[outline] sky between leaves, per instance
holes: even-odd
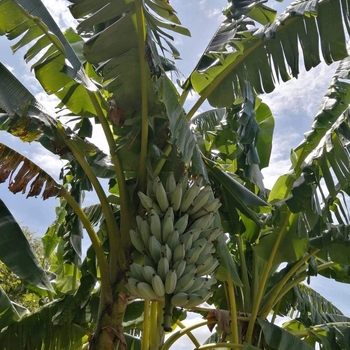
[[[303,133],[309,130],[337,64],[328,67],[322,64],[309,72],[302,72],[298,79],[294,79],[277,87],[273,93],[263,96],[264,102],[268,104],[273,113],[276,123],[272,157],[269,168],[263,170],[265,186],[270,189],[278,176],[288,171],[290,163],[289,158],[290,150],[298,145],[303,140]],[[183,74],[179,80],[184,80],[192,70],[218,26],[222,20],[221,9],[227,5],[227,0],[202,0],[196,1],[172,0],[171,4],[177,11],[182,24],[191,31],[191,38],[176,36],[175,45],[181,53],[182,60],[177,60],[177,66]],[[45,233],[46,229],[55,219],[54,207],[59,203],[52,198],[44,202],[39,198],[33,198],[27,199],[21,194],[14,195],[7,190],[7,184],[1,184],[0,189],[0,197],[6,203],[18,222],[41,235]],[[0,36],[0,58],[35,96],[39,100],[53,111],[56,105],[55,98],[45,94],[29,70],[23,59],[24,50],[13,55],[9,48],[11,42]],[[47,152],[37,144],[25,144],[5,132],[0,131],[0,141],[20,152],[32,160],[57,179],[60,170],[63,164],[58,158]],[[312,283],[312,287],[319,291],[346,314],[350,316],[350,306],[344,304],[343,300],[349,300],[350,294],[350,286],[343,284],[336,284],[323,278],[318,278]],[[75,27],[75,22],[67,8],[68,1],[56,0],[42,0],[62,29],[69,27]],[[291,1],[287,0],[282,3],[270,0],[267,4],[281,12]],[[101,148],[105,147],[101,132],[97,131],[92,141]],[[87,205],[95,203],[95,196],[87,195],[83,204]],[[185,340],[183,344],[177,342],[177,349],[187,349],[189,344]],[[191,99],[185,107],[189,108],[191,102],[195,102],[196,96],[192,95]],[[202,110],[207,109],[204,104]]]

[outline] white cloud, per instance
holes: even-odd
[[[323,63],[308,72],[302,71],[299,75],[298,79],[292,79],[289,81],[276,86],[275,90],[271,93],[263,96],[264,102],[268,104],[272,110],[273,114],[276,118],[283,118],[292,112],[295,114],[306,115],[311,118],[315,115],[320,105],[321,101],[320,97],[325,93],[328,87],[337,65],[328,66]]]
[[[56,180],[58,180],[61,168],[65,165],[66,161],[61,160],[58,156],[56,156],[42,148],[43,147],[38,147],[38,151],[34,152],[31,152],[30,158],[33,162],[39,166]]]
[[[206,11],[206,15],[208,18],[212,18],[214,17],[218,20],[223,21],[225,17],[222,14],[222,10],[217,8],[213,9],[208,9],[210,10]]]
[[[322,97],[328,88],[336,67],[336,65],[328,66],[323,63],[308,72],[304,70],[300,73],[298,79],[292,79],[285,83],[280,83],[272,93],[261,96],[264,102],[270,107],[276,123],[271,160],[270,165],[267,169],[263,169],[264,183],[267,188],[271,188],[280,175],[285,174],[289,170],[291,163],[289,159],[290,151],[298,145],[303,139],[303,133],[310,129],[312,121],[318,110],[322,101]]]
[[[220,22],[224,20],[224,16],[222,14],[222,9],[218,8],[213,8],[211,4],[207,4],[207,0],[200,0],[199,2],[199,6],[206,18],[216,18],[217,21]]]

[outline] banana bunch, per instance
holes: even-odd
[[[136,250],[143,254],[144,260],[143,264],[132,263],[130,267],[127,288],[134,295],[144,299],[155,300],[170,300],[173,307],[194,307],[207,300],[211,295],[210,287],[217,281],[211,275],[219,264],[218,260],[214,257],[215,249],[215,241],[222,233],[221,228],[213,227],[214,213],[221,205],[218,199],[214,199],[213,193],[210,185],[202,185],[204,179],[200,176],[190,179],[186,171],[176,183],[174,173],[170,173],[164,186],[158,177],[148,182],[147,193],[138,192],[139,199],[146,212],[144,218],[137,216],[137,230],[130,230],[131,241]]]

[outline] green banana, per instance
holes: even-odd
[[[166,243],[168,244],[169,248],[173,251],[175,251],[176,248],[179,244],[179,234],[177,230],[175,229],[169,236]]]
[[[213,229],[214,228],[208,228],[210,229],[201,230],[200,234],[198,239],[207,238],[211,233]]]
[[[184,258],[183,260],[179,260],[176,262],[176,266],[175,263],[173,267],[175,268],[177,276],[179,279],[182,276],[187,265],[186,261]]]
[[[165,287],[163,282],[160,276],[156,274],[155,273],[152,277],[151,283],[154,291],[157,295],[158,297],[163,298],[165,293]]]
[[[183,196],[180,207],[180,212],[186,212],[192,204],[195,197],[196,197],[200,190],[200,186],[197,181],[194,181],[192,184],[183,195]]]
[[[189,175],[187,171],[185,171],[181,176],[179,180],[179,183],[181,183],[182,189],[183,191],[181,192],[185,193],[188,187],[188,185]]]
[[[193,234],[191,230],[185,233],[181,236],[180,241],[184,244],[185,248],[186,253],[187,252],[191,249],[193,241]]]
[[[142,266],[136,263],[133,263],[129,265],[130,275],[133,279],[134,278],[139,281],[145,281],[143,275],[143,270]]]
[[[144,265],[143,264],[141,274],[142,272],[143,279],[139,279],[139,281],[141,281],[143,280],[144,282],[151,283],[152,277],[156,273],[155,269],[151,266],[147,265]]]
[[[146,251],[144,243],[141,237],[137,232],[132,229],[131,228],[129,232],[130,236],[131,242],[136,249],[140,252],[142,253],[145,251]]]
[[[161,257],[161,249],[162,245],[161,244],[157,239],[155,235],[151,234],[150,238],[149,239],[149,249],[150,255],[156,263],[157,262],[158,262]]]
[[[188,294],[188,300],[185,306],[187,308],[191,308],[197,306],[203,302],[203,298],[200,295],[196,294]]]
[[[159,299],[159,296],[156,294],[151,285],[145,282],[138,282],[136,285],[138,293],[139,296],[144,299],[149,300],[155,300]]]
[[[163,212],[167,212],[166,211],[169,206],[169,203],[167,195],[164,187],[162,183],[158,177],[155,181],[154,187],[153,187],[158,204],[160,208]]]
[[[165,280],[165,291],[167,294],[171,294],[174,292],[177,282],[178,277],[176,272],[174,269],[170,269],[166,275]]]
[[[144,265],[146,266],[150,266],[154,268],[156,268],[157,264],[152,257],[151,257],[146,253],[143,254]]]
[[[197,260],[204,248],[204,245],[198,245],[189,250],[187,254],[186,252],[186,260],[187,264],[192,264],[196,263]]]
[[[174,191],[172,192],[171,197],[170,203],[173,208],[175,212],[179,210],[181,204],[183,192],[183,187],[181,182],[178,182],[176,187]]]
[[[208,278],[200,277],[195,277],[195,280],[192,286],[188,289],[187,293],[191,294],[192,293],[197,293],[197,291],[201,289],[205,283],[207,279]]]
[[[203,206],[203,209],[207,211],[208,212],[214,212],[220,208],[222,204],[221,204],[219,199],[217,198],[213,199],[215,200],[209,201]]]
[[[209,253],[205,255],[202,251],[202,253],[198,258],[196,262],[196,265],[200,265],[204,264],[209,263],[213,260],[214,257],[212,253]]]
[[[208,212],[204,209],[202,208],[200,209],[195,213],[191,215],[191,218],[194,219],[198,219],[207,214]]]
[[[213,257],[212,252],[216,252],[214,242],[223,231],[219,228],[211,228],[214,220],[214,212],[221,204],[218,199],[212,199],[213,192],[210,185],[202,186],[203,176],[193,176],[189,185],[189,172],[185,171],[177,183],[173,172],[169,172],[164,187],[158,176],[147,183],[147,196],[141,192],[137,193],[141,203],[147,211],[146,220],[140,216],[136,216],[137,230],[130,230],[131,241],[137,250],[144,254],[144,266],[133,262],[130,266],[130,273],[127,283],[127,288],[131,293],[144,299],[155,300],[163,299],[166,293],[171,298],[171,302],[174,306],[191,308],[207,300],[211,296],[210,286],[216,282],[215,278],[200,277],[211,275],[219,263],[217,259]]]
[[[156,239],[161,242],[161,221],[159,215],[156,213],[154,209],[150,209],[149,216],[149,220],[150,222],[149,227],[150,225],[151,234],[155,235]]]
[[[166,243],[162,245],[161,254],[165,256],[169,262],[172,260],[172,252],[168,245]]]
[[[170,268],[170,265],[168,259],[163,255],[158,262],[157,270],[157,274],[161,277],[164,282],[165,280],[165,278]]]
[[[154,209],[158,215],[162,216],[163,214],[158,204],[145,194],[143,192],[139,191],[138,194],[138,196],[142,205],[147,211],[148,212],[152,209]]]
[[[171,195],[175,189],[176,187],[176,182],[175,177],[173,172],[169,172],[169,175],[167,176],[165,188],[168,196],[169,202],[171,199]]]
[[[181,235],[185,232],[185,231],[187,227],[188,223],[189,216],[188,214],[184,214],[178,219],[174,225],[174,229],[175,227],[178,231],[180,236]]]
[[[204,288],[203,288],[199,290],[195,293],[198,294],[202,299],[201,303],[203,303],[207,301],[211,296],[212,295],[212,291]]]
[[[208,263],[197,266],[197,274],[202,276],[206,275],[210,275],[216,269],[219,264],[218,260],[216,258],[212,258],[214,259]]]
[[[125,286],[130,293],[135,296],[139,296],[139,294],[138,290],[136,286],[138,282],[139,281],[134,278],[130,277],[129,276],[128,281]]]
[[[173,254],[172,259],[174,263],[178,261],[180,261],[184,259],[186,251],[185,250],[185,245],[183,243],[179,243],[176,247],[174,251],[173,249]]]
[[[203,207],[207,202],[209,198],[212,194],[212,190],[210,185],[206,185],[204,188],[200,189],[199,193],[197,195],[194,199],[192,204],[188,210],[187,211],[188,214],[192,216],[193,215],[203,208]]]
[[[193,241],[192,248],[199,246],[203,246],[204,247],[208,242],[209,241],[205,238],[200,238],[195,240],[194,238]]]
[[[187,304],[188,300],[188,294],[183,292],[180,292],[176,294],[171,298],[171,302],[174,306],[179,307],[183,307]]]
[[[214,277],[210,277],[212,278],[207,278],[203,287],[205,288],[203,289],[210,289],[212,285],[215,285],[213,284],[217,283],[217,279]]]
[[[197,213],[192,214],[192,218],[195,219],[197,219],[201,217],[210,212],[214,212],[220,208],[222,204],[218,198],[212,200],[208,200],[206,204],[200,209],[196,212]]]
[[[211,242],[207,241],[204,246],[204,248],[202,252],[201,251],[201,255],[205,256],[209,254],[211,254],[212,249],[214,248],[214,244]]]
[[[186,264],[186,266],[183,272],[183,275],[192,274],[198,275],[197,274],[197,266],[194,264]]]
[[[194,242],[198,240],[200,236],[202,231],[204,231],[200,228],[197,228],[189,230],[184,233],[185,235],[188,231],[189,232],[192,234],[192,241]]]
[[[143,241],[145,245],[148,245],[148,243],[151,233],[151,231],[148,223],[147,220],[143,219],[142,219],[140,223],[138,225],[138,231],[139,231]]]
[[[174,293],[185,292],[193,285],[195,278],[195,274],[193,273],[191,274],[185,274],[178,280]]]
[[[136,216],[137,229],[138,228],[142,227],[141,226],[141,223],[143,219],[141,216]]]
[[[221,228],[216,228],[212,230],[212,231],[207,238],[209,242],[210,240],[211,242],[217,239],[220,235],[221,234],[223,233]]]
[[[211,226],[214,219],[214,214],[215,213],[211,212],[209,213],[194,221],[194,222],[190,227],[190,229],[200,228],[204,230],[208,229]]]
[[[173,232],[174,228],[174,217],[173,208],[170,206],[169,206],[162,220],[162,241],[165,242],[166,242],[170,234]]]

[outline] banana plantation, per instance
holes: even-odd
[[[23,84],[0,61],[0,130],[29,143],[34,142],[66,162],[57,181],[28,157],[0,142],[0,183],[18,196],[57,198],[56,219],[42,237],[46,264],[36,258],[20,226],[4,202],[0,198],[0,259],[40,300],[39,307],[30,311],[16,302],[0,286],[0,349],[5,350],[68,350],[79,349],[102,350],[158,350],[178,349],[183,338],[191,339],[191,349],[341,350],[350,348],[350,318],[310,286],[309,281],[319,275],[344,283],[350,283],[350,218],[347,207],[350,190],[350,62],[346,43],[350,33],[350,0],[298,0],[287,4],[284,13],[277,14],[271,1],[229,0],[221,15],[222,21],[190,74],[180,82],[176,64],[180,54],[174,39],[191,35],[176,13],[176,1],[160,0],[69,0],[69,12],[79,25],[62,32],[41,0],[0,0],[0,32],[14,52],[20,50],[44,93],[58,98],[57,113],[49,112]],[[274,133],[274,117],[261,95],[272,92],[276,86],[298,76],[300,69],[310,70],[322,62],[339,63],[309,131],[290,153],[290,170],[278,178],[272,188],[264,188],[261,170],[269,166]],[[93,144],[92,133],[97,126],[102,128],[109,151],[102,150]],[[83,199],[91,193],[96,194],[96,204],[86,206]],[[201,340],[192,332],[199,329],[208,335]],[[187,322],[194,314],[199,321],[189,326]],[[188,100],[197,96],[193,106],[187,109]],[[88,250],[82,249],[83,239],[89,241]]]

